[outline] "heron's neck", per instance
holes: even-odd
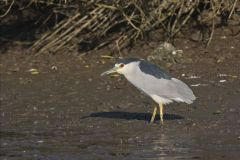
[[[132,84],[137,88],[142,91],[146,93],[144,89],[145,88],[140,86],[144,86],[145,81],[142,73],[138,65],[139,65],[139,62],[136,63],[138,64],[132,64],[132,66],[129,66],[128,70],[127,71],[129,72],[124,73],[125,78]]]

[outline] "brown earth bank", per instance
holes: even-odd
[[[141,93],[125,80],[124,76],[115,76],[101,77],[100,74],[114,65],[115,59],[107,59],[101,56],[111,53],[106,49],[90,53],[86,55],[74,56],[69,54],[53,55],[28,55],[24,54],[26,50],[17,45],[0,55],[1,59],[1,94],[0,98],[1,106],[1,148],[0,155],[1,159],[30,159],[65,159],[69,160],[82,159],[162,159],[166,160],[179,159],[209,159],[214,160],[225,159],[238,160],[240,155],[240,54],[240,36],[230,36],[228,29],[218,29],[208,49],[197,43],[179,38],[174,43],[177,48],[183,50],[185,55],[192,58],[192,62],[174,65],[168,69],[171,75],[184,81],[192,88],[198,99],[191,105],[181,103],[173,103],[165,107],[164,124],[159,124],[159,117],[154,124],[148,124],[153,108],[153,101]],[[123,57],[134,57],[145,58],[160,42],[154,42],[139,41],[133,48],[122,51]]]

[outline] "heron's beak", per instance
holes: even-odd
[[[108,75],[106,74],[116,73],[118,68],[119,67],[115,67],[107,71],[102,73],[101,76]]]

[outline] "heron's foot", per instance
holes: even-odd
[[[163,126],[163,119],[162,117],[160,121]]]
[[[153,121],[152,117],[149,123],[152,124],[154,123],[154,119]]]
[[[150,123],[151,124],[154,122],[157,110],[157,107],[154,107],[153,113],[151,118]]]

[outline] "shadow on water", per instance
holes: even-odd
[[[97,113],[93,113],[88,116],[81,118],[83,119],[91,117],[97,117],[108,118],[117,119],[134,120],[142,120],[149,121],[152,115],[151,113],[145,113],[129,112],[95,112]],[[164,120],[173,120],[184,119],[184,117],[180,116],[181,115],[169,114],[164,114]],[[155,120],[159,120],[160,118],[159,114],[157,114]]]

